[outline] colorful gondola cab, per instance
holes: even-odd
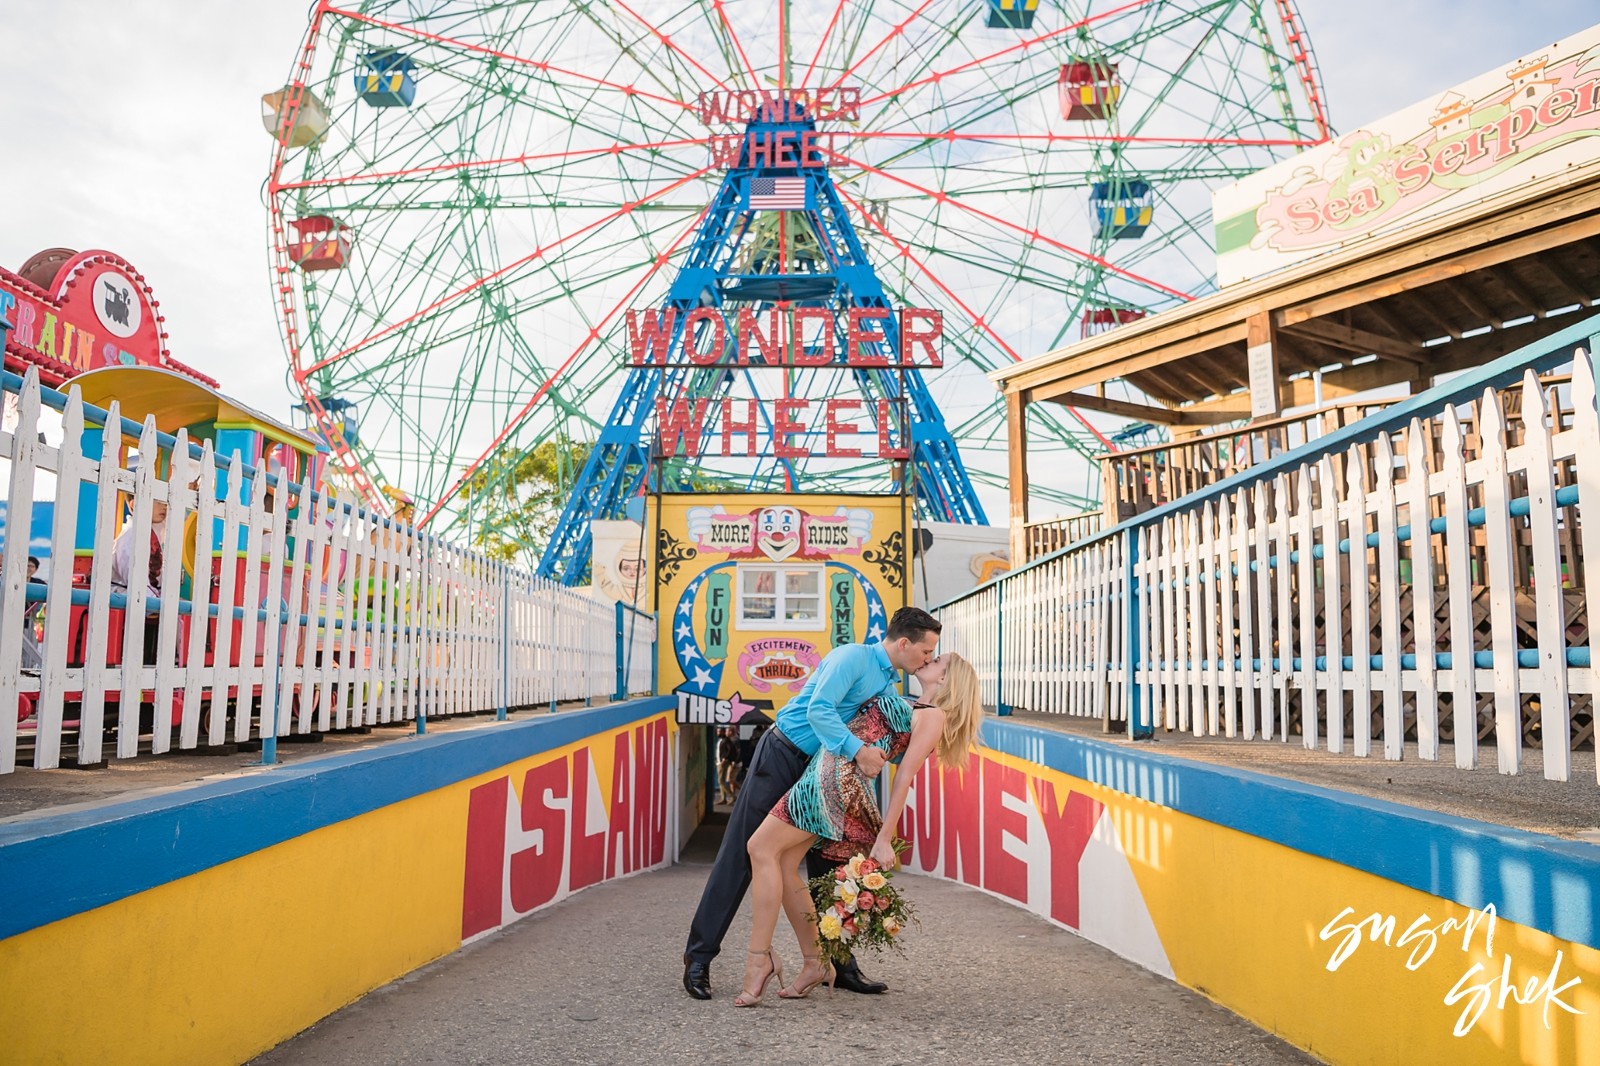
[[[320,425],[309,403],[295,406],[296,427],[310,434],[324,438],[330,446],[341,442],[349,448],[359,445],[359,409],[357,403],[337,396],[317,396],[317,404],[325,414],[325,421]]]
[[[305,272],[341,269],[347,261],[350,245],[345,235],[346,228],[341,222],[329,216],[315,215],[290,222],[296,231],[296,239],[288,244],[290,258]]]
[[[409,56],[394,49],[386,49],[365,53],[354,75],[355,88],[362,99],[375,107],[411,107],[416,94],[416,84],[412,73],[416,65]]]
[[[325,137],[331,124],[329,109],[318,97],[303,86],[290,85],[262,96],[262,122],[265,129],[289,149],[319,144]]]
[[[1090,206],[1096,220],[1098,236],[1105,239],[1132,239],[1141,237],[1153,220],[1153,192],[1149,183],[1138,180],[1094,182],[1091,186]]]
[[[1143,309],[1120,307],[1095,307],[1084,311],[1081,320],[1081,336],[1085,338],[1103,333],[1122,325],[1139,320],[1147,315]]]
[[[1085,59],[1061,65],[1058,85],[1061,111],[1064,119],[1071,121],[1106,120],[1114,115],[1121,88],[1116,65],[1097,59]]]
[[[1032,27],[1039,0],[987,0],[988,10],[987,27],[994,28],[1028,29]]]

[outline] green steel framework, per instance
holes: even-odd
[[[386,1],[316,6],[276,121],[289,132],[320,102],[331,118],[318,143],[294,148],[277,138],[267,185],[272,277],[293,384],[348,482],[383,507],[385,484],[412,494],[435,527],[473,533],[496,525],[493,483],[543,440],[595,441],[626,377],[625,309],[658,306],[721,177],[709,144],[732,127],[706,128],[694,106],[702,91],[860,86],[860,121],[830,123],[828,166],[893,304],[945,310],[947,368],[928,379],[976,485],[1002,490],[1006,480],[1004,407],[981,373],[1074,339],[1086,312],[1113,307],[1153,312],[1213,289],[1209,190],[1330,135],[1309,42],[1290,0],[1129,0],[1119,4],[1042,2],[1029,29],[986,27],[986,0],[800,4],[761,2],[598,3]],[[1066,411],[1030,414],[1030,448],[1046,457],[1033,493],[1067,510],[1091,505],[1099,487],[1083,458],[1108,449],[1118,421]],[[1086,61],[1116,73],[1122,95],[1105,119],[1065,121],[1056,84],[1064,64]],[[1094,183],[1148,182],[1155,218],[1140,238],[1114,237],[1100,227],[1087,199]],[[354,78],[365,58],[392,48],[414,63],[415,102],[379,108],[360,97]],[[341,268],[307,272],[294,256],[292,222],[318,215],[338,220],[350,244]],[[796,472],[812,490],[883,491],[892,483],[887,464],[815,460]],[[702,483],[747,486],[780,471],[713,457],[700,465]],[[787,225],[772,235],[784,258],[803,254],[804,227]],[[794,383],[774,377],[750,388],[776,395]],[[360,415],[347,425],[333,408],[350,403]]]

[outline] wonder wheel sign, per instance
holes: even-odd
[[[324,435],[346,476],[380,504],[384,485],[407,491],[435,528],[494,526],[496,493],[532,461],[554,465],[567,511],[541,541],[545,573],[573,582],[587,575],[590,520],[618,516],[647,488],[911,494],[925,519],[982,523],[1005,496],[1005,411],[984,373],[1211,290],[1209,189],[1328,137],[1326,116],[1305,29],[1291,4],[1218,4],[1192,0],[1035,4],[1002,0],[797,4],[750,0],[589,4],[451,2],[424,6],[399,1],[316,5],[301,48],[262,106],[276,145],[268,181],[273,278],[287,355],[309,424]],[[1094,506],[1099,484],[1086,457],[1118,447],[1117,419],[1036,404],[1030,426],[1040,500],[1066,510]]]

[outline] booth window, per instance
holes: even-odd
[[[739,569],[738,625],[742,628],[772,629],[820,630],[824,627],[823,610],[823,566],[743,565]]]

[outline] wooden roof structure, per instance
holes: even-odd
[[[1600,159],[1533,186],[1520,188],[1396,232],[1361,240],[1341,249],[989,374],[1007,398],[1013,535],[1028,520],[1025,410],[1033,402],[1057,403],[1172,427],[1174,438],[1245,418],[1266,417],[1316,402],[1318,382],[1324,403],[1402,382],[1420,392],[1438,375],[1476,366],[1561,329],[1571,313],[1600,303]],[[1103,383],[1119,379],[1129,382],[1151,401],[1134,403],[1105,396]]]

